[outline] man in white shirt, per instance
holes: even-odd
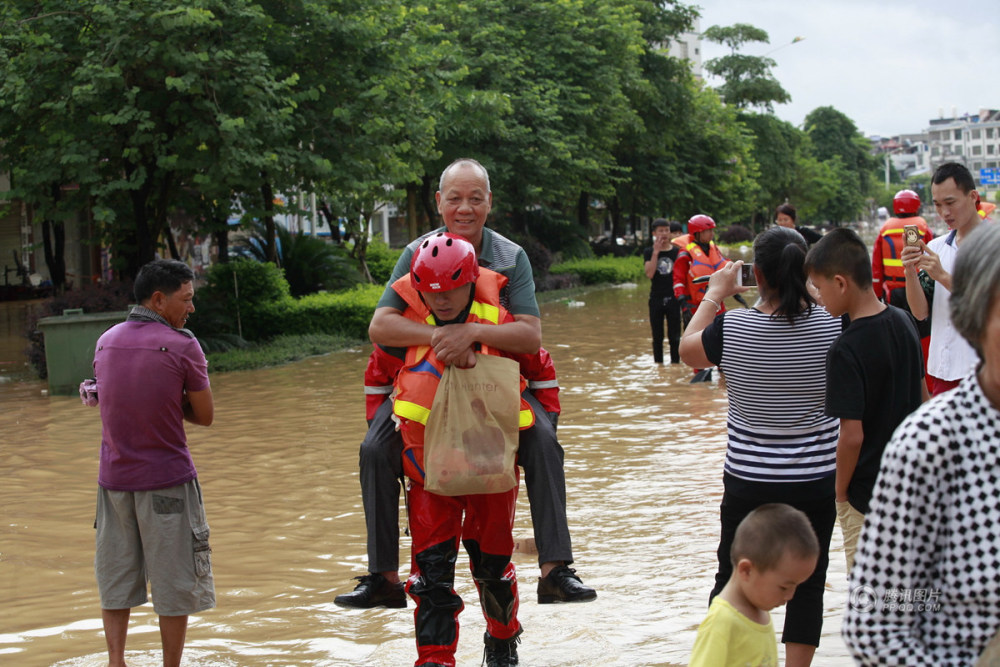
[[[933,174],[931,189],[934,206],[939,217],[947,223],[951,231],[935,238],[928,243],[920,241],[918,245],[905,247],[901,253],[906,281],[906,297],[912,313],[918,321],[931,317],[931,335],[927,363],[927,373],[931,380],[931,394],[936,395],[953,388],[975,368],[979,358],[971,347],[956,331],[950,321],[948,304],[952,285],[952,270],[958,248],[967,236],[977,228],[981,221],[978,211],[979,198],[972,175],[965,166],[952,162],[941,165]]]

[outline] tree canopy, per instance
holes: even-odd
[[[770,73],[774,61],[737,53],[745,43],[768,41],[767,33],[746,24],[706,30],[704,37],[728,45],[733,53],[705,64],[726,82],[715,91],[694,78],[686,63],[670,56],[667,47],[692,26],[698,10],[675,0],[190,0],[182,5],[164,0],[77,3],[69,0],[3,0],[0,24],[0,170],[11,173],[11,197],[25,201],[57,247],[64,221],[86,215],[93,221],[96,242],[107,243],[123,277],[158,253],[175,253],[173,229],[212,235],[223,248],[232,214],[263,223],[264,256],[279,261],[273,221],[276,194],[316,193],[330,217],[345,220],[363,266],[368,218],[385,201],[406,202],[411,234],[434,224],[433,194],[440,169],[458,156],[476,157],[490,169],[495,200],[493,224],[520,237],[534,236],[554,245],[568,235],[545,230],[553,225],[583,237],[593,232],[589,215],[603,215],[616,234],[639,230],[642,219],[708,213],[724,224],[759,217],[785,198],[802,197],[819,215],[848,220],[867,186],[863,146],[851,121],[823,108],[811,114],[803,131],[771,116],[772,106],[790,99]],[[834,178],[837,187],[819,186],[814,179]]]

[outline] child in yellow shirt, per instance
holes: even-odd
[[[791,599],[797,586],[811,576],[818,562],[819,544],[806,514],[788,505],[775,503],[760,506],[749,514],[738,526],[731,548],[732,576],[721,592],[712,600],[709,613],[699,627],[689,667],[777,667],[777,643],[769,612]]]

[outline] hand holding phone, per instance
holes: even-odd
[[[753,263],[745,263],[741,266],[741,270],[736,283],[740,286],[756,286],[757,284],[755,275],[753,269]]]
[[[917,225],[903,225],[903,237],[905,246],[919,246],[921,236]]]

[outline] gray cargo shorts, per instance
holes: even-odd
[[[97,502],[95,571],[103,609],[122,609],[135,607],[147,603],[147,580],[151,589],[154,611],[160,616],[181,616],[199,612],[216,606],[209,540],[209,528],[205,515],[199,482],[195,479],[183,485],[151,491],[130,492],[109,490],[99,487]]]

